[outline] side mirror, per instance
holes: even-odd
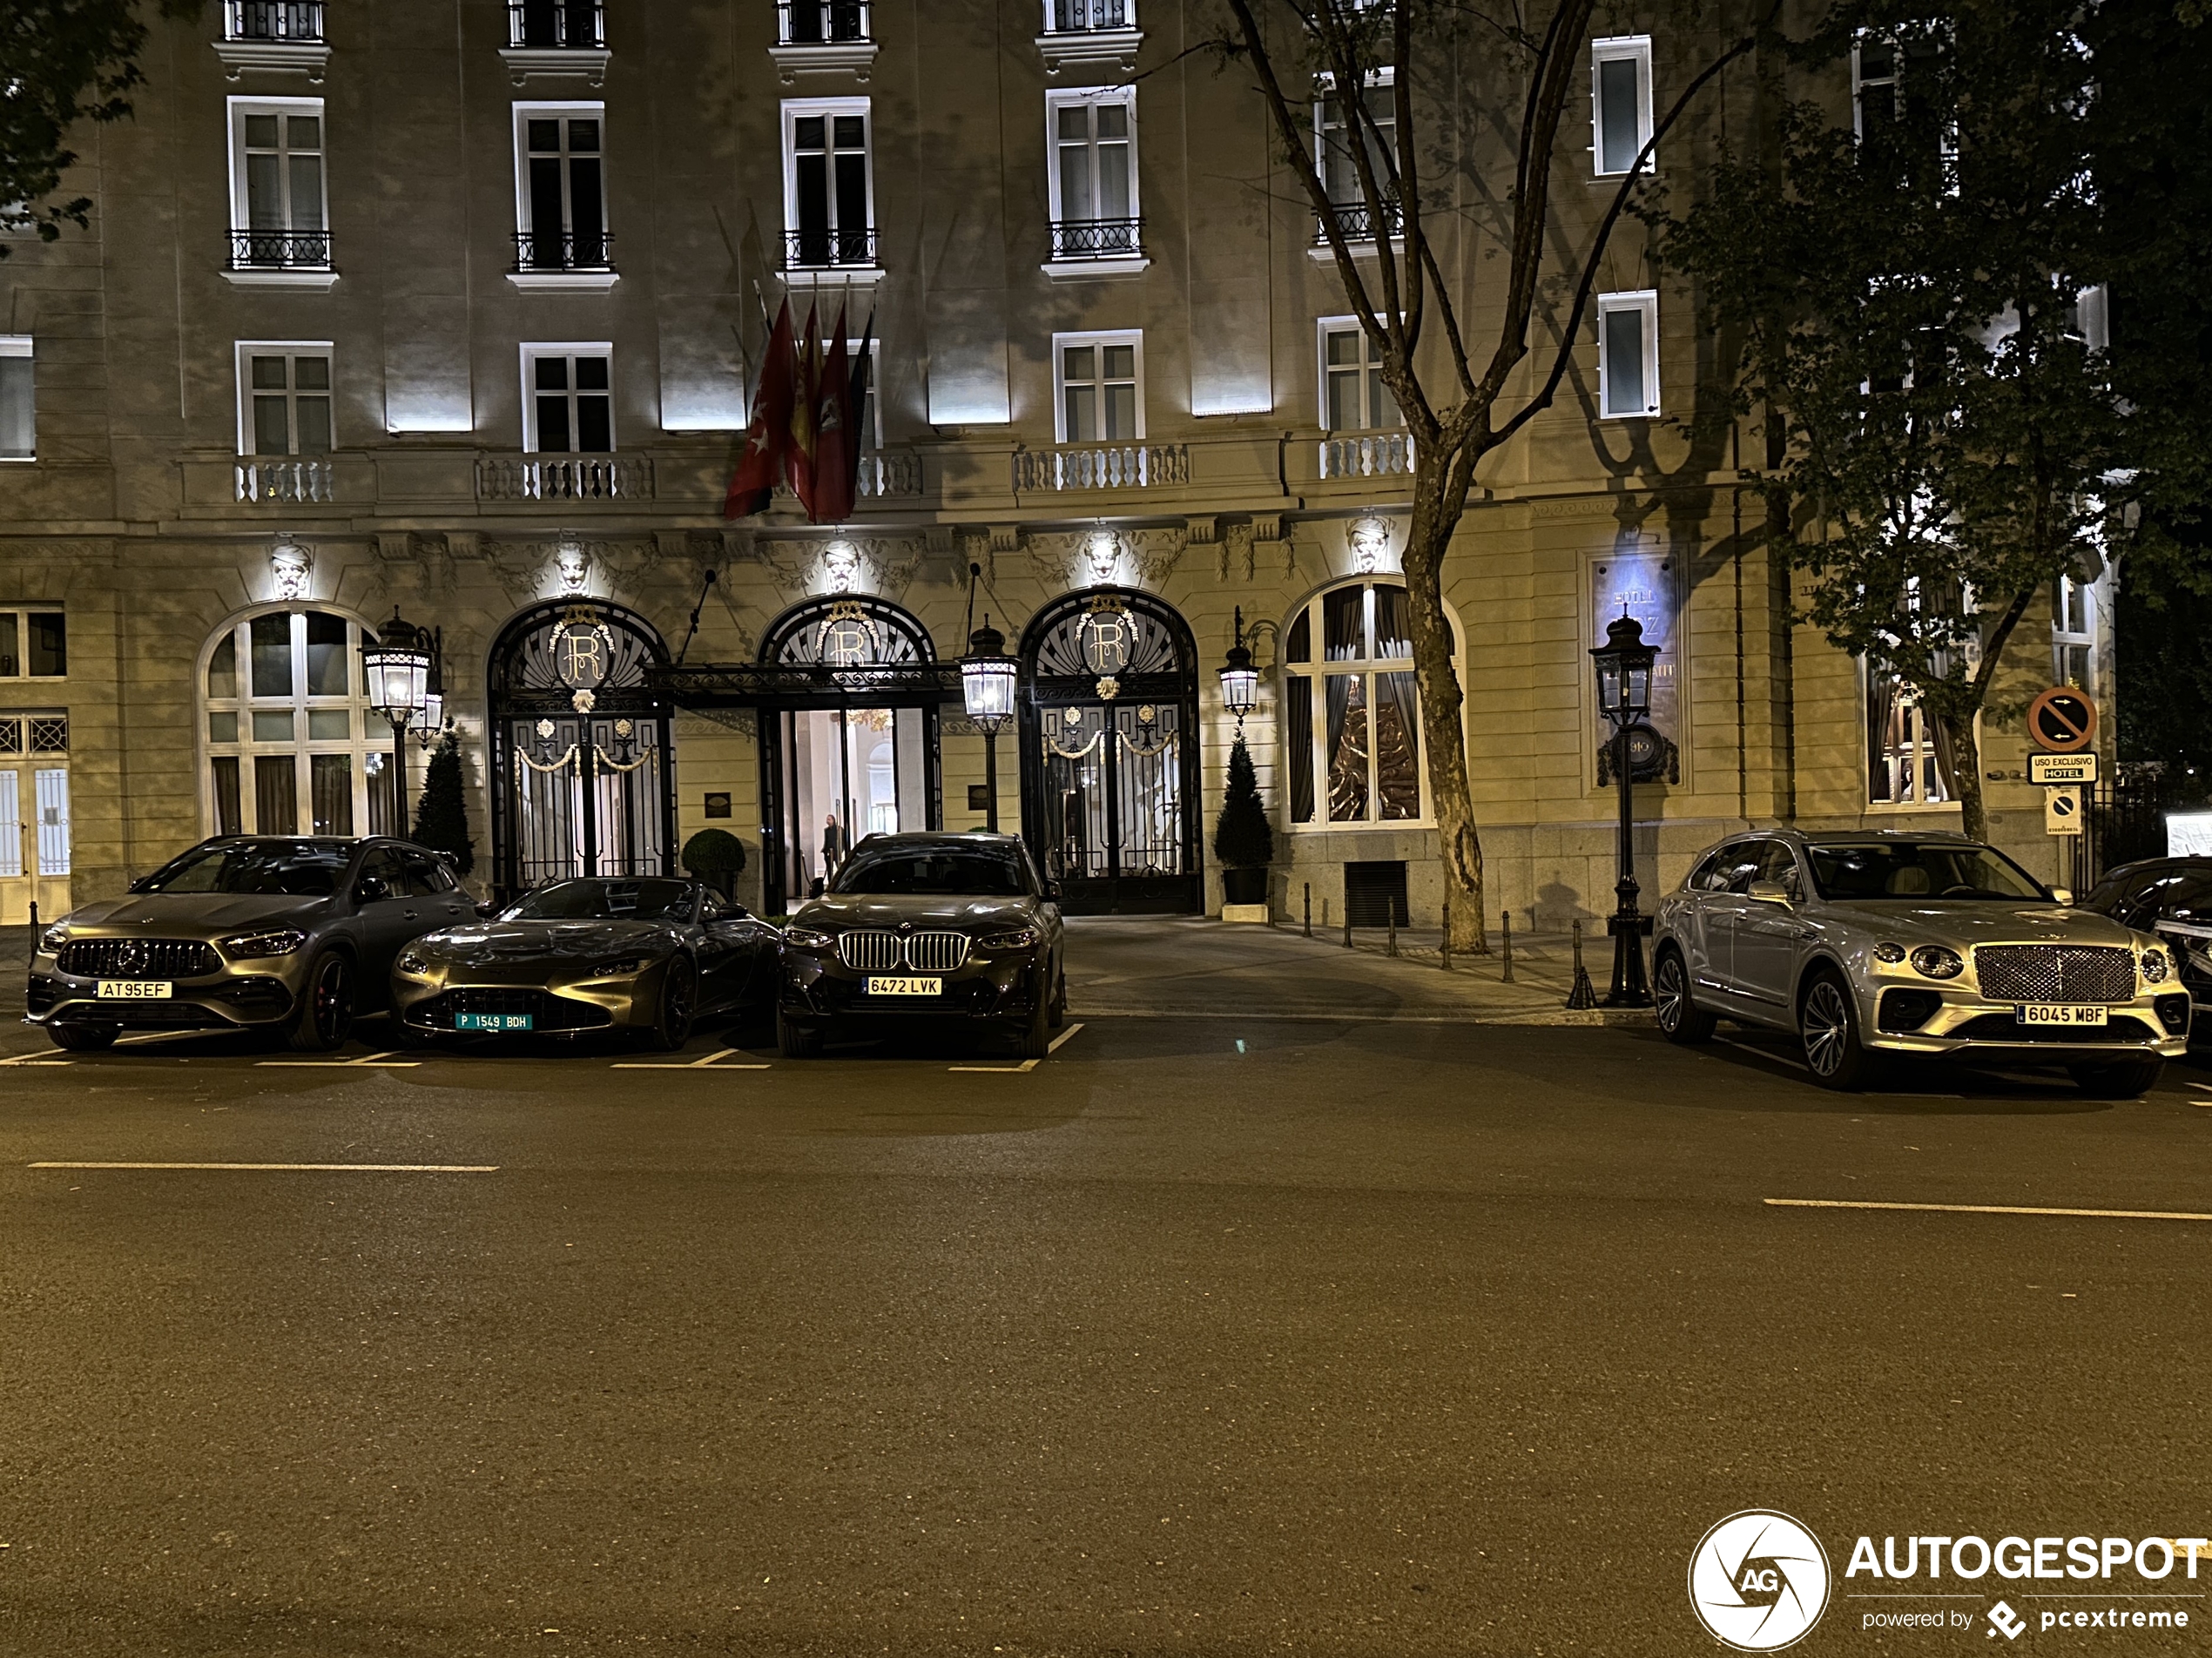
[[[354,901],[358,904],[381,902],[393,896],[388,885],[381,877],[372,874],[365,874],[358,880],[354,893]]]
[[[1750,882],[1747,889],[1747,896],[1755,902],[1774,903],[1787,906],[1793,900],[1788,887],[1779,882],[1762,880]]]
[[[2054,886],[2049,889],[2054,901],[2060,907],[2071,907],[2074,900],[2074,895],[2071,889],[2060,886]]]
[[[1055,880],[1049,880],[1043,883],[1043,898],[1046,902],[1056,905],[1062,901],[1062,884]]]
[[[496,914],[501,907],[494,899],[482,899],[475,901],[474,907],[475,913],[480,919],[489,919]]]

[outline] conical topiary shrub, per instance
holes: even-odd
[[[1264,902],[1264,869],[1273,860],[1273,832],[1258,788],[1255,769],[1241,733],[1236,741],[1230,758],[1226,792],[1214,834],[1213,847],[1216,859],[1224,868],[1224,888],[1231,903]],[[1252,872],[1239,878],[1233,872]]]
[[[418,845],[448,856],[455,873],[465,877],[474,867],[474,843],[468,826],[465,779],[457,735],[448,733],[430,755],[412,839]]]

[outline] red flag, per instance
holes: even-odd
[[[817,435],[813,522],[838,524],[850,516],[853,509],[856,448],[855,415],[850,405],[852,383],[846,334],[846,315],[842,306],[835,324],[830,348],[819,376],[817,401]]]
[[[725,519],[734,519],[763,510],[770,502],[784,458],[792,421],[794,361],[790,307],[785,300],[768,340],[743,455],[729,484],[725,508]]]
[[[796,367],[796,384],[790,408],[786,476],[811,522],[815,520],[814,503],[817,471],[817,406],[821,361],[821,350],[816,311],[810,304],[809,318]]]

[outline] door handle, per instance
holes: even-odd
[[[403,913],[403,918],[409,920],[419,919],[418,913],[415,910],[410,909]]]

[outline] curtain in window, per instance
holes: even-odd
[[[256,832],[262,834],[291,835],[298,832],[296,792],[296,764],[292,755],[257,756],[253,764],[256,796]]]
[[[1955,753],[1949,732],[1934,715],[1923,710],[1922,716],[1928,744],[1932,752],[1932,776],[1924,776],[1922,799],[1928,803],[1955,800],[1959,798],[1956,779]]]
[[[364,767],[369,823],[368,832],[371,835],[387,835],[395,832],[391,799],[394,777],[388,755],[373,752],[365,756]],[[525,769],[522,780],[526,791],[535,775]]]
[[[349,836],[354,833],[354,819],[350,754],[317,754],[311,757],[311,805],[314,833],[317,835]]]
[[[1890,750],[1892,742],[1892,727],[1896,708],[1896,680],[1890,675],[1870,671],[1868,682],[1867,711],[1868,799],[1874,803],[1892,802]]]
[[[1359,821],[1366,819],[1369,794],[1368,726],[1365,675],[1332,675],[1326,678],[1329,815],[1331,821]]]
[[[214,757],[211,761],[215,834],[226,836],[242,833],[239,765],[238,757]]]
[[[1418,761],[1418,704],[1414,674],[1408,671],[1375,675],[1375,784],[1379,818],[1386,819],[1414,819],[1420,816],[1420,796]]]
[[[1312,680],[1302,676],[1291,676],[1285,682],[1291,819],[1295,824],[1313,822],[1315,809],[1313,738]]]
[[[1366,656],[1364,611],[1366,590],[1359,586],[1326,594],[1323,602],[1325,660],[1333,661],[1359,660]]]
[[[1400,586],[1379,584],[1375,587],[1375,628],[1374,657],[1379,659],[1409,659],[1413,654],[1410,623],[1410,603],[1406,590]]]
[[[22,858],[22,832],[18,800],[18,773],[13,771],[0,771],[0,877],[19,877],[24,873]]]

